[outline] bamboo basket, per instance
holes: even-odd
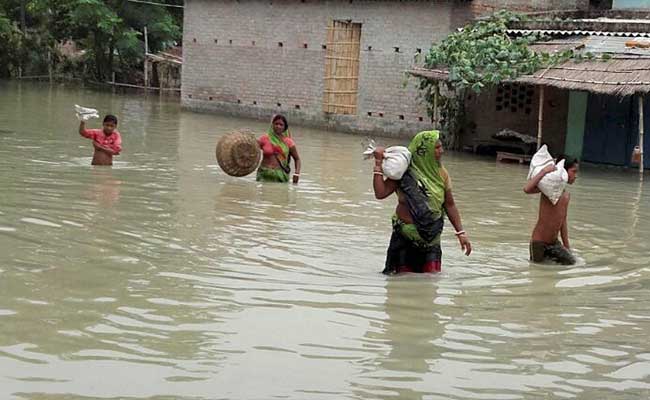
[[[255,135],[250,130],[238,130],[221,137],[216,146],[215,152],[218,164],[225,173],[231,176],[242,177],[250,174],[256,170],[261,160],[261,151]]]

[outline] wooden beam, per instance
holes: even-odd
[[[644,98],[642,93],[639,97],[638,105],[639,109],[639,138],[640,158],[639,169],[640,175],[640,179],[643,180],[644,166]]]
[[[433,117],[432,115],[433,121],[433,127],[434,129],[438,129],[438,84],[437,81],[434,89],[433,110]]]
[[[52,55],[50,50],[48,49],[47,53],[47,57],[48,71],[49,82],[52,83],[53,79],[52,59]]]
[[[538,122],[537,145],[537,151],[541,147],[543,130],[542,129],[543,125],[544,93],[544,86],[540,86],[539,104],[538,113]]]
[[[149,86],[148,65],[148,61],[147,56],[149,54],[148,41],[148,36],[147,27],[145,24],[144,29],[144,55],[145,53],[144,62],[144,84],[145,88],[148,88]]]

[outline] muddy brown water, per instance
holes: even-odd
[[[572,268],[529,264],[527,242],[535,219],[538,199],[521,192],[527,168],[463,154],[444,154],[457,200],[476,252],[464,258],[449,228],[443,235],[443,273],[433,276],[382,277],[381,273],[395,199],[377,202],[371,192],[372,165],[360,158],[362,138],[334,132],[293,128],[305,166],[300,186],[257,184],[252,177],[234,178],[224,175],[216,165],[213,148],[220,135],[244,126],[263,132],[266,123],[185,112],[172,100],[54,85],[0,82],[0,398],[27,399],[113,398],[270,399],[428,399],[647,398],[650,394],[650,186],[643,187],[634,173],[584,168],[571,190],[570,233],[580,262]],[[91,167],[92,144],[79,136],[72,106],[76,103],[117,114],[125,148],[113,168]]]

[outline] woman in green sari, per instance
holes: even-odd
[[[470,254],[472,250],[470,241],[462,226],[461,218],[453,197],[451,182],[447,171],[441,164],[443,150],[438,131],[419,132],[408,146],[412,156],[410,166],[400,181],[385,179],[382,172],[383,148],[376,148],[374,155],[376,160],[374,169],[373,186],[376,198],[383,199],[394,193],[398,194],[398,204],[393,220],[393,231],[388,249],[384,273],[391,274],[406,272],[441,272],[442,253],[440,242],[445,213],[456,230],[455,234],[466,255]]]
[[[288,127],[287,119],[282,115],[275,115],[272,120],[271,126],[266,134],[259,138],[258,142],[263,153],[263,158],[257,173],[257,181],[272,182],[289,182],[290,173],[291,173],[290,161],[293,157],[295,165],[295,172],[293,175],[293,183],[297,184],[299,180],[301,167],[301,161],[294,141],[291,137]]]

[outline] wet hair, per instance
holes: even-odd
[[[111,122],[115,124],[116,125],[118,124],[118,120],[116,116],[109,114],[105,116],[103,120],[104,123],[109,122]]]
[[[565,162],[564,166],[566,170],[568,170],[574,166],[579,164],[579,160],[577,158],[567,155],[562,154],[557,157],[557,160],[565,160]]]
[[[273,124],[279,119],[283,121],[285,129],[285,131],[288,130],[289,127],[288,122],[285,116],[281,114],[278,114],[274,116],[272,120],[272,124]]]

